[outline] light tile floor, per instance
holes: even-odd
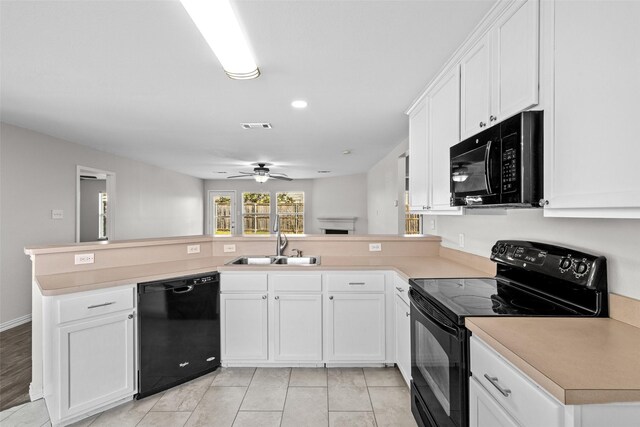
[[[222,368],[215,372],[141,400],[129,402],[74,424],[78,427],[127,426],[179,427],[183,426],[196,427],[368,427],[374,426],[413,427],[417,426],[410,411],[410,391],[396,368]],[[26,426],[51,426],[44,402],[39,400],[0,412],[1,427]]]

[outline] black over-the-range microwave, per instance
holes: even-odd
[[[527,111],[512,117],[472,137],[455,145],[450,148],[450,185],[452,206],[479,207],[538,207],[543,194],[543,111]]]

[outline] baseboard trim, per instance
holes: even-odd
[[[29,394],[31,401],[39,400],[40,399],[44,397],[43,389],[39,388],[36,390],[33,383],[30,383],[29,390]]]
[[[29,322],[32,320],[32,316],[33,315],[29,314],[6,322],[0,324],[0,332],[10,329]]]

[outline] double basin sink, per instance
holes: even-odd
[[[285,265],[308,266],[320,265],[320,257],[316,256],[286,257],[288,256],[240,256],[226,263],[226,265]]]

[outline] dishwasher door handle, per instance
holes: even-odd
[[[194,289],[194,285],[189,285],[183,288],[179,288],[173,289],[173,293],[178,294],[182,294],[190,292]],[[185,290],[180,290],[180,289],[184,289]]]

